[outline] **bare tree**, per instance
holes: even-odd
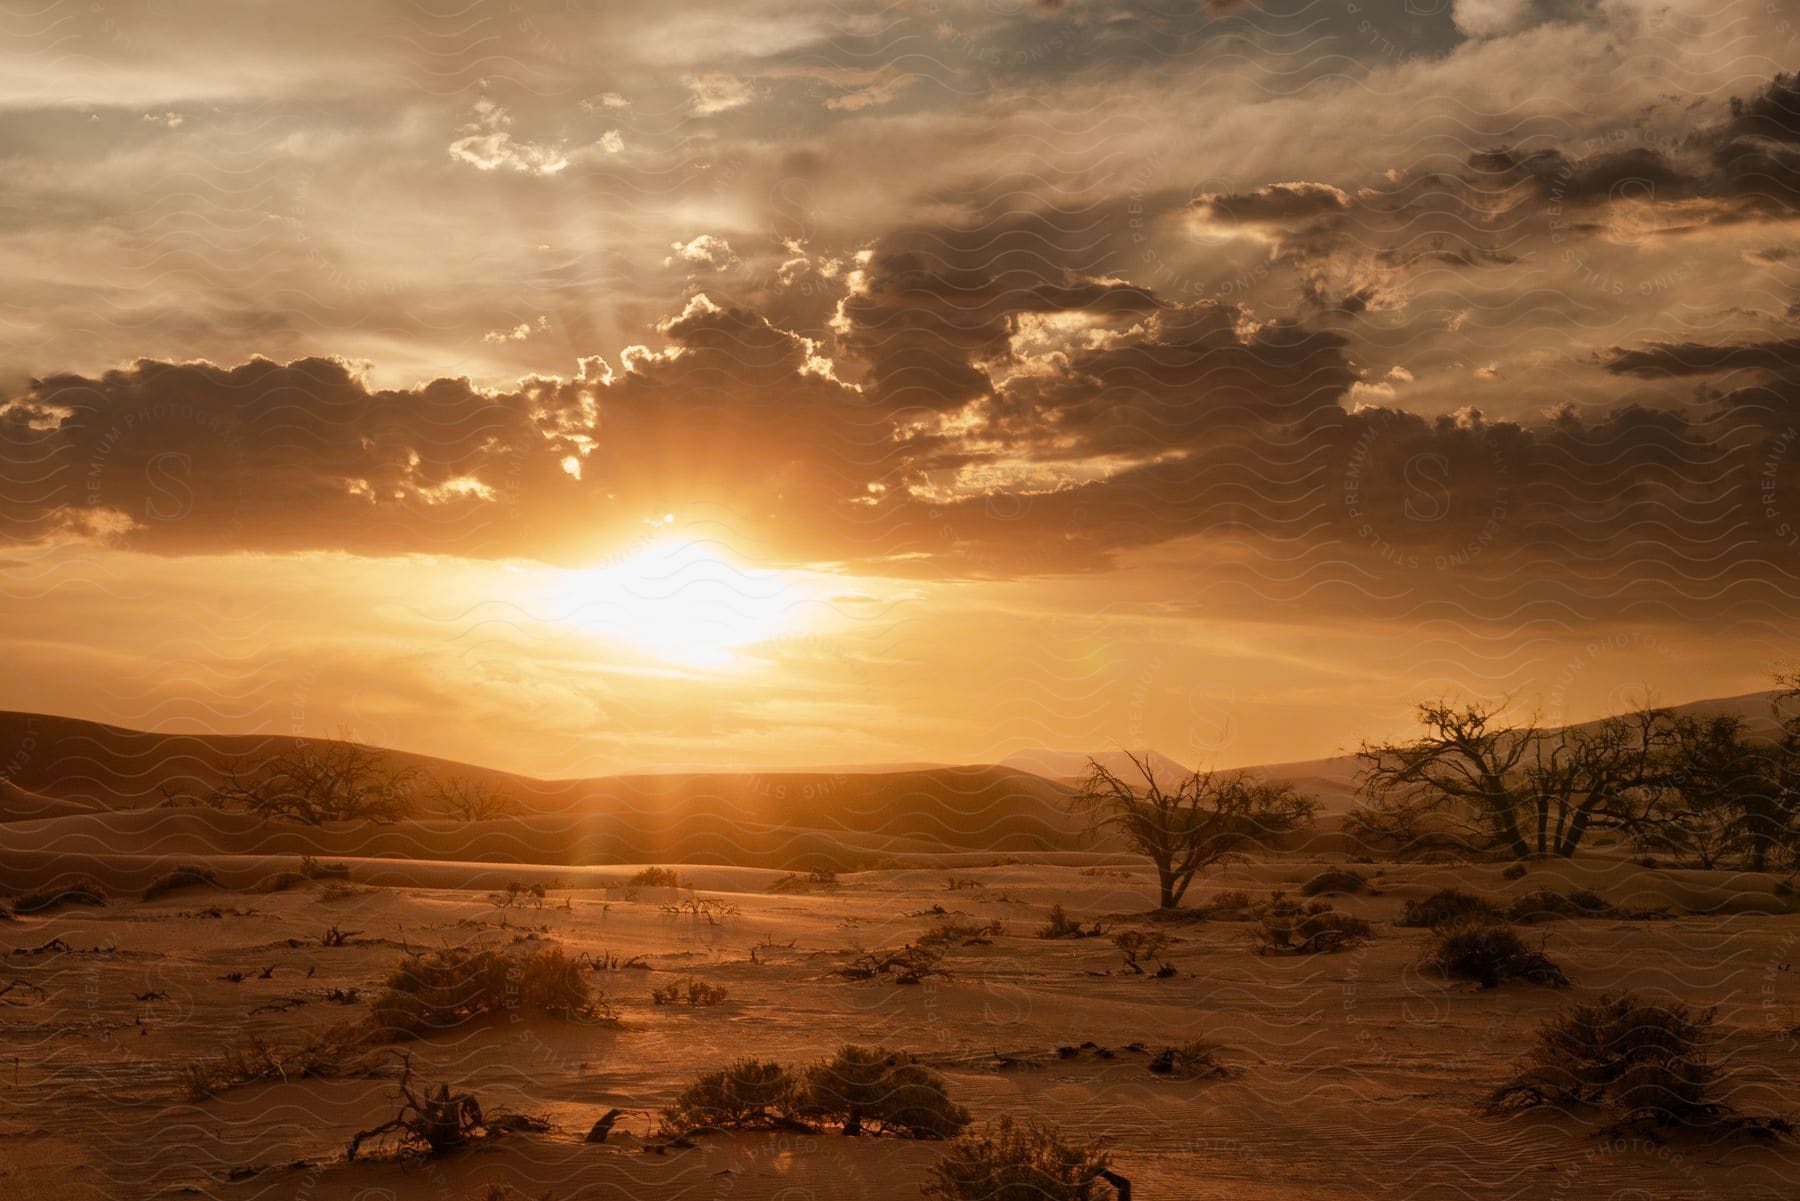
[[[1527,811],[1536,814],[1536,854],[1572,857],[1589,828],[1611,828],[1638,836],[1656,820],[1656,783],[1660,750],[1667,739],[1671,718],[1664,709],[1642,708],[1626,715],[1609,717],[1590,728],[1572,727],[1556,732],[1539,732],[1532,738],[1533,758],[1522,774]]]
[[[1318,808],[1317,801],[1299,795],[1292,785],[1265,783],[1241,773],[1194,772],[1170,789],[1157,780],[1148,756],[1127,755],[1142,778],[1142,786],[1127,782],[1094,759],[1075,801],[1090,814],[1095,828],[1115,828],[1139,851],[1149,857],[1157,869],[1160,908],[1176,908],[1197,873],[1263,840],[1290,834],[1309,826]]]
[[[1535,725],[1509,726],[1499,721],[1505,707],[1470,703],[1459,707],[1446,701],[1421,704],[1416,713],[1425,733],[1411,742],[1364,745],[1357,755],[1364,763],[1358,785],[1374,806],[1355,815],[1361,825],[1385,823],[1397,829],[1422,827],[1428,818],[1471,819],[1458,827],[1466,836],[1501,847],[1516,857],[1525,857],[1531,850],[1518,823],[1524,793],[1523,768],[1539,734]]]
[[[237,807],[265,817],[292,820],[316,827],[335,820],[395,821],[410,813],[418,768],[393,765],[380,750],[351,742],[337,741],[315,744],[301,743],[247,771],[235,765],[208,800],[217,807]]]
[[[516,815],[520,807],[515,800],[484,782],[465,777],[437,781],[435,789],[436,806],[448,817],[466,822],[487,820]]]

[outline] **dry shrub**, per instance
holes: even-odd
[[[869,1133],[919,1139],[946,1139],[961,1133],[971,1121],[968,1111],[948,1098],[943,1077],[908,1054],[875,1047],[846,1045],[829,1059],[809,1069],[803,1080],[802,1112],[809,1120],[837,1122],[847,1136]]]
[[[897,950],[863,952],[850,964],[837,970],[837,974],[847,979],[866,980],[889,975],[897,985],[917,985],[930,976],[949,980],[952,974],[941,966],[945,951],[941,944],[932,946],[909,944]]]
[[[1568,987],[1570,983],[1563,971],[1542,951],[1529,948],[1514,930],[1507,926],[1477,919],[1468,919],[1439,929],[1435,945],[1424,958],[1424,964],[1451,977],[1476,981],[1484,988],[1492,988],[1508,979],[1522,979],[1554,987]]]
[[[746,1058],[735,1061],[722,1070],[702,1075],[680,1093],[662,1113],[658,1130],[664,1138],[675,1138],[707,1130],[730,1130],[807,1129],[798,1116],[801,1103],[801,1084],[787,1068],[776,1062]]]
[[[814,869],[804,874],[791,872],[774,881],[768,886],[768,891],[774,893],[804,893],[816,888],[834,888],[839,884],[836,873],[828,869]]]
[[[1174,974],[1174,969],[1164,961],[1163,957],[1170,943],[1168,935],[1159,931],[1124,930],[1114,934],[1111,939],[1125,957],[1126,965],[1135,974],[1145,974],[1145,961],[1155,962],[1157,966],[1156,976],[1163,977]]]
[[[208,868],[190,865],[182,865],[175,868],[151,884],[143,891],[141,900],[148,902],[178,890],[198,887],[217,888],[221,887],[214,872]]]
[[[1310,897],[1331,893],[1355,894],[1364,891],[1368,885],[1368,879],[1362,874],[1352,869],[1333,867],[1321,871],[1303,884],[1299,890],[1302,896]]]
[[[684,881],[675,870],[658,866],[651,866],[638,871],[626,881],[628,887],[652,887],[687,888],[691,886]]]
[[[611,1018],[610,1010],[590,992],[579,961],[556,947],[539,945],[517,955],[499,949],[449,948],[409,957],[393,969],[372,1006],[368,1036],[377,1041],[394,1041],[420,1037],[509,1009],[565,1017]]]
[[[489,894],[487,898],[490,904],[498,908],[522,907],[529,905],[541,909],[546,898],[546,886],[540,882],[527,883],[515,880],[507,882],[501,891]]]
[[[285,1049],[270,1044],[259,1035],[250,1035],[246,1040],[211,1059],[191,1062],[184,1067],[182,1078],[187,1096],[194,1101],[206,1100],[231,1087],[274,1079],[337,1078],[371,1073],[374,1066],[367,1053],[356,1049],[351,1043],[328,1036],[320,1040]]]
[[[69,905],[102,906],[106,904],[107,895],[99,884],[88,878],[78,878],[68,882],[18,896],[12,902],[13,913],[30,914],[43,912]]]
[[[397,1135],[399,1148],[417,1150],[429,1155],[439,1155],[467,1144],[487,1126],[477,1099],[470,1093],[451,1093],[448,1084],[441,1085],[435,1094],[428,1088],[416,1093],[411,1086],[411,1061],[407,1056],[398,1086],[400,1109],[396,1117],[371,1129],[355,1133],[347,1145],[346,1159],[354,1162],[365,1141]]]
[[[650,997],[655,1005],[685,1004],[691,1007],[714,1007],[726,1000],[729,994],[725,987],[713,985],[694,977],[688,977],[653,990]]]
[[[300,874],[311,880],[327,879],[340,880],[349,880],[351,873],[350,865],[339,862],[321,862],[311,855],[307,854],[301,857],[299,868]]]
[[[943,923],[928,930],[918,938],[918,944],[925,947],[991,945],[992,939],[1004,933],[1004,924],[996,920],[986,923],[963,923],[953,922]]]
[[[1509,920],[1524,923],[1542,922],[1564,918],[1612,916],[1616,912],[1613,906],[1603,898],[1589,890],[1576,890],[1565,895],[1548,889],[1540,889],[1517,898],[1509,907],[1506,914]]]
[[[1078,939],[1104,936],[1106,928],[1099,920],[1086,926],[1079,920],[1068,915],[1060,903],[1052,905],[1046,924],[1037,933],[1037,937],[1044,939]]]
[[[1217,1059],[1218,1045],[1202,1040],[1196,1040],[1177,1047],[1166,1048],[1153,1057],[1149,1065],[1149,1072],[1181,1079],[1197,1079],[1224,1078],[1230,1075],[1230,1070]]]
[[[1523,878],[1527,873],[1526,865],[1522,863],[1513,863],[1501,871],[1501,878],[1505,881],[1512,882]]]
[[[1781,1118],[1744,1118],[1711,1096],[1718,1074],[1708,1056],[1716,1010],[1691,1011],[1684,1003],[1661,1004],[1625,994],[1571,1007],[1540,1026],[1534,1051],[1515,1076],[1493,1092],[1487,1101],[1490,1112],[1547,1105],[1568,1106],[1603,1105],[1615,1115],[1615,1125],[1744,1130],[1765,1136],[1788,1132],[1790,1126]]]
[[[1068,1140],[1053,1128],[1033,1122],[1019,1123],[1003,1116],[994,1126],[959,1138],[933,1168],[922,1195],[941,1201],[1100,1201],[1113,1195],[1113,1188],[1101,1177],[1109,1168],[1109,1157],[1099,1143]]]
[[[1313,901],[1303,906],[1277,892],[1260,918],[1259,928],[1255,932],[1258,954],[1300,955],[1337,952],[1360,944],[1373,936],[1373,927],[1364,919],[1336,911],[1327,902]]]
[[[1485,898],[1456,888],[1445,888],[1422,901],[1406,900],[1402,915],[1397,924],[1403,927],[1428,928],[1447,924],[1467,918],[1482,918],[1499,919],[1501,915],[1497,907]]]

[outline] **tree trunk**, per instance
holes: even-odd
[[[1547,797],[1539,797],[1536,803],[1537,813],[1537,854],[1541,856],[1548,853],[1548,833],[1549,801]]]
[[[1557,849],[1557,855],[1566,858],[1572,858],[1580,842],[1591,819],[1591,811],[1584,807],[1576,810]]]
[[[1159,890],[1159,907],[1163,909],[1172,909],[1177,907],[1178,899],[1175,890],[1175,877],[1168,863],[1157,863]]]

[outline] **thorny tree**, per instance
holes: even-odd
[[[1143,783],[1130,783],[1093,759],[1075,802],[1091,816],[1095,828],[1115,828],[1157,867],[1160,908],[1177,908],[1194,877],[1201,871],[1263,840],[1291,834],[1309,826],[1318,808],[1317,801],[1301,796],[1291,785],[1267,783],[1241,773],[1192,772],[1171,789],[1158,780],[1149,760],[1126,752]]]

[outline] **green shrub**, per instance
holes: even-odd
[[[17,914],[30,914],[43,912],[69,905],[102,906],[106,904],[106,893],[98,883],[86,878],[79,878],[65,883],[21,895],[12,900],[12,909]]]
[[[1436,943],[1424,960],[1425,964],[1451,977],[1476,981],[1484,988],[1493,988],[1505,980],[1517,978],[1555,987],[1566,987],[1570,984],[1562,970],[1541,951],[1529,949],[1511,927],[1477,919],[1466,919],[1439,929]]]
[[[1456,888],[1446,888],[1421,901],[1408,900],[1397,924],[1403,927],[1435,927],[1467,918],[1497,918],[1501,916],[1496,906],[1485,898]]]
[[[959,1138],[932,1170],[922,1195],[937,1201],[1110,1201],[1115,1192],[1099,1175],[1109,1169],[1109,1157],[1099,1143],[1070,1141],[1050,1127],[1031,1122],[1017,1123],[1004,1117],[994,1126]]]
[[[686,1087],[662,1113],[660,1120],[660,1134],[672,1138],[707,1130],[805,1129],[799,1115],[801,1104],[801,1084],[786,1067],[774,1062],[744,1058],[719,1071],[703,1075]]]
[[[221,888],[213,870],[204,867],[184,865],[175,868],[148,886],[142,894],[142,900],[147,902],[176,891],[198,887]]]
[[[1304,883],[1299,890],[1302,896],[1310,897],[1330,893],[1344,893],[1353,894],[1362,892],[1368,885],[1367,877],[1358,872],[1347,868],[1333,867],[1320,872]]]
[[[1710,1008],[1696,1013],[1680,1003],[1660,1004],[1626,994],[1572,1007],[1541,1025],[1535,1050],[1517,1074],[1491,1094],[1488,1104],[1495,1111],[1544,1105],[1603,1105],[1616,1117],[1616,1124],[1648,1124],[1654,1126],[1733,1127],[1763,1134],[1786,1133],[1790,1128],[1782,1118],[1741,1118],[1711,1095],[1718,1076],[1708,1056],[1716,1012]]]
[[[872,1133],[919,1139],[946,1139],[961,1133],[971,1121],[968,1111],[948,1098],[943,1077],[903,1052],[847,1044],[831,1058],[811,1068],[804,1077],[802,1109],[809,1119],[839,1123],[846,1135]]]

